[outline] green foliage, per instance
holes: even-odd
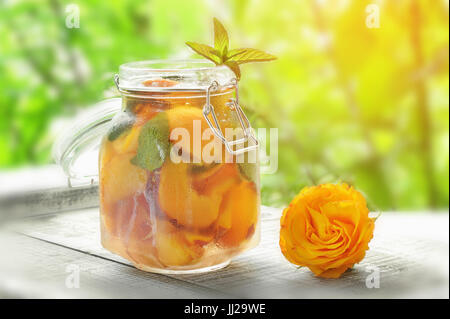
[[[189,47],[197,53],[213,62],[217,65],[223,64],[228,66],[235,74],[238,81],[241,77],[241,73],[239,65],[241,64],[253,62],[262,62],[275,60],[277,57],[257,49],[247,48],[242,48],[229,50],[229,39],[227,31],[220,21],[214,18],[214,47],[190,41],[186,42]]]
[[[373,210],[402,209],[449,208],[449,154],[448,7],[445,1],[408,0],[380,1],[380,28],[370,29],[365,26],[366,6],[374,1],[316,1],[268,0],[252,1],[230,0],[213,7],[203,0],[101,1],[77,1],[80,7],[80,29],[65,28],[65,6],[70,2],[54,1],[0,2],[0,145],[0,168],[51,162],[49,151],[53,138],[50,128],[56,117],[73,114],[77,108],[102,99],[112,86],[112,77],[122,63],[139,60],[185,56],[189,54],[184,41],[193,40],[205,43],[211,40],[211,16],[227,17],[224,21],[234,45],[250,46],[270,50],[279,58],[274,63],[241,66],[245,75],[240,83],[241,101],[254,127],[279,127],[279,168],[277,174],[262,176],[262,203],[269,205],[285,205],[303,186],[325,182],[347,181],[365,193]]]
[[[448,153],[448,20],[447,7],[443,1],[380,1],[380,29],[366,28],[366,6],[374,1],[328,1],[321,3],[314,1],[304,1],[294,4],[287,0],[277,1],[277,14],[273,14],[274,9],[267,0],[256,3],[234,0],[233,21],[226,24],[233,26],[231,38],[238,42],[237,34],[242,34],[242,38],[254,38],[253,47],[271,48],[278,57],[277,62],[264,65],[249,66],[243,72],[248,75],[241,83],[241,98],[246,109],[251,111],[251,120],[255,127],[279,127],[279,173],[272,176],[262,176],[262,202],[284,206],[303,186],[325,182],[347,181],[366,194],[372,210],[442,208],[448,208]]]

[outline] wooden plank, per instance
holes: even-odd
[[[214,298],[227,297],[216,291],[208,289],[173,278],[161,276],[140,271],[127,264],[113,261],[41,240],[17,234],[10,234],[4,232],[0,233],[0,241],[9,245],[2,245],[0,252],[2,256],[7,257],[0,264],[0,298]],[[69,277],[75,269],[79,274],[79,287]]]
[[[286,261],[280,252],[278,245],[280,210],[263,207],[262,240],[258,247],[239,256],[224,270],[203,274],[170,276],[151,274],[145,274],[163,282],[169,278],[177,281],[172,284],[176,287],[182,282],[230,296],[248,298],[366,298],[429,297],[448,298],[448,262],[449,258],[448,229],[448,214],[403,214],[385,213],[377,221],[375,235],[365,259],[352,270],[346,273],[338,280],[327,280],[314,277],[308,269],[298,269]],[[29,218],[15,226],[23,234],[30,237],[69,248],[104,260],[113,261],[123,266],[130,265],[127,261],[104,250],[99,243],[98,208],[79,211]],[[381,275],[380,288],[369,289],[365,286],[370,267],[377,267]],[[116,277],[124,274],[118,273],[110,278],[110,285],[116,284]],[[147,285],[143,283],[142,289],[148,289]]]

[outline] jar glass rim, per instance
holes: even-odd
[[[216,66],[213,62],[203,59],[168,59],[166,60],[151,60],[131,62],[123,64],[119,67],[119,72],[116,83],[121,93],[134,92],[171,92],[175,91],[196,92],[204,92],[214,81],[221,86],[227,86],[235,79],[235,75],[227,66],[223,65]],[[169,80],[176,83],[167,87],[163,81],[159,84],[158,80]],[[152,85],[146,86],[145,82],[155,80]]]

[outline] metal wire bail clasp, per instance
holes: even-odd
[[[210,95],[212,91],[217,91],[220,87],[217,81],[213,81],[210,86],[206,90],[206,103],[203,108],[203,114],[206,121],[216,137],[220,139],[225,146],[228,152],[233,155],[238,155],[258,148],[259,142],[253,132],[250,122],[239,104],[238,85],[237,80],[234,79],[228,84],[222,87],[229,87],[231,86],[235,88],[235,98],[225,104],[232,110],[235,110],[239,120],[244,136],[236,140],[227,140],[222,131],[213,106],[210,102]],[[235,149],[232,147],[234,146],[245,144],[248,141],[248,146]],[[213,121],[209,118],[210,113]]]

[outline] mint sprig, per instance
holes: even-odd
[[[229,50],[229,39],[228,34],[222,23],[218,19],[214,18],[214,47],[207,45],[188,41],[186,43],[192,50],[215,63],[217,65],[226,65],[234,72],[238,80],[241,78],[240,65],[245,63],[271,61],[276,59],[275,56],[257,49],[247,48],[241,48]]]

